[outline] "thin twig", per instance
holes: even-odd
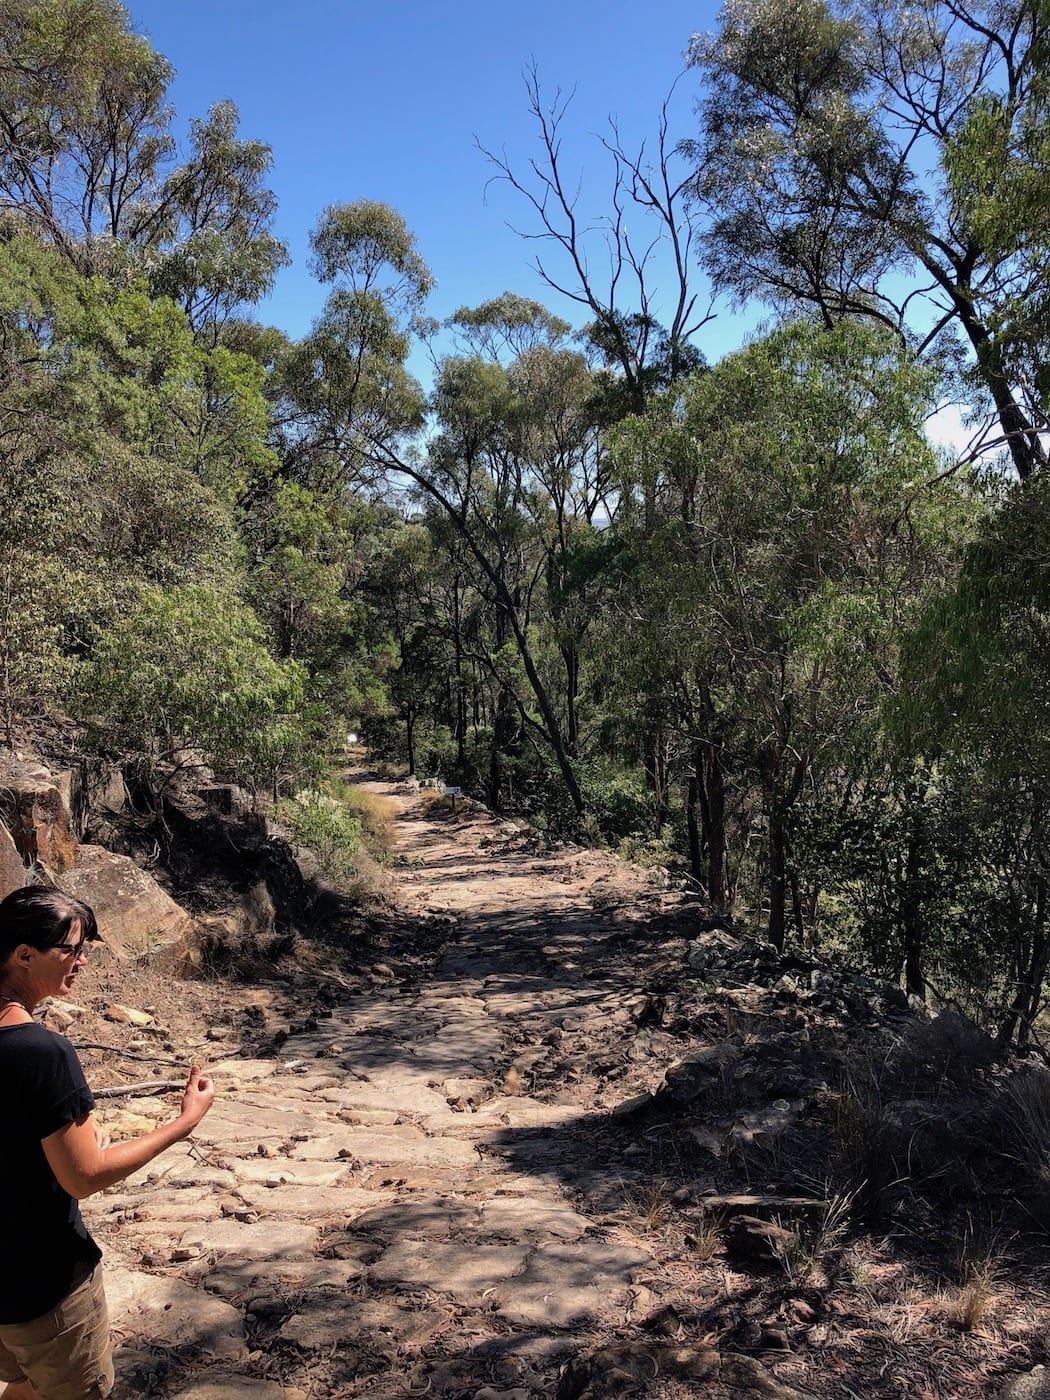
[[[185,1085],[184,1081],[166,1080],[157,1080],[138,1083],[129,1085],[92,1090],[94,1098],[115,1097],[142,1094],[150,1094],[184,1089]]]

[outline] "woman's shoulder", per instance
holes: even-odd
[[[78,1059],[75,1049],[67,1038],[54,1031],[50,1030],[36,1020],[0,1029],[0,1057],[6,1053],[22,1057],[27,1054],[57,1060]]]

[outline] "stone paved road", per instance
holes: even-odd
[[[534,854],[514,829],[476,811],[451,820],[404,797],[398,848],[407,861],[399,899],[407,912],[448,916],[451,938],[431,980],[408,989],[389,979],[285,1040],[278,1060],[232,1058],[211,1066],[221,1096],[191,1145],[179,1144],[130,1182],[87,1203],[88,1222],[106,1251],[107,1285],[118,1340],[119,1396],[151,1394],[195,1400],[427,1394],[511,1400],[556,1393],[559,1366],[650,1313],[660,1304],[663,1277],[650,1252],[579,1195],[580,1182],[616,1191],[628,1164],[586,1159],[596,1139],[610,1143],[608,1109],[623,1093],[601,1093],[586,1075],[543,1076],[567,1034],[615,1036],[635,994],[621,960],[607,956],[605,942],[659,898],[636,872],[618,873],[609,857],[580,851]],[[128,1103],[127,1111],[160,1116],[160,1103]]]

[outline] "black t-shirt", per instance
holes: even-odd
[[[84,1226],[77,1201],[62,1189],[49,1166],[41,1144],[43,1139],[90,1112],[95,1104],[74,1049],[66,1039],[34,1023],[0,1028],[0,1231],[7,1265],[0,1273],[0,1325],[29,1322],[53,1308],[102,1255]]]

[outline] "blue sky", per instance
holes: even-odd
[[[276,229],[293,257],[270,299],[255,311],[296,338],[306,333],[326,295],[307,270],[308,233],[327,204],[371,197],[400,210],[438,282],[427,312],[439,319],[510,290],[538,299],[578,326],[586,318],[544,286],[530,264],[540,246],[523,240],[508,225],[534,230],[527,207],[505,184],[491,182],[493,171],[474,143],[504,152],[513,168],[524,171],[538,148],[522,72],[535,62],[545,97],[575,91],[563,129],[565,169],[583,180],[579,208],[590,219],[609,213],[609,162],[597,139],[614,115],[627,148],[654,136],[661,106],[681,74],[670,106],[671,136],[692,134],[698,88],[695,74],[683,71],[690,36],[717,28],[719,3],[668,0],[642,11],[634,0],[534,0],[527,6],[494,6],[477,0],[450,0],[442,6],[423,0],[279,0],[127,0],[133,24],[177,69],[170,96],[178,114],[177,128],[227,97],[239,106],[242,136],[263,140],[274,149],[271,185],[280,200]],[[759,307],[740,313],[716,301],[716,319],[698,335],[699,346],[711,361],[744,343],[764,315]],[[955,446],[967,439],[957,408],[948,408],[930,426],[934,439]],[[417,349],[409,366],[426,383],[430,372],[426,355]],[[695,283],[705,301],[710,291],[698,271]]]
[[[259,313],[295,337],[306,332],[325,295],[307,271],[308,233],[326,204],[367,197],[391,204],[403,214],[439,284],[427,310],[438,319],[509,290],[536,297],[578,324],[582,317],[545,288],[529,265],[537,250],[506,226],[531,227],[527,207],[506,185],[488,183],[493,172],[474,143],[505,151],[512,166],[523,169],[537,149],[522,74],[535,61],[545,95],[576,90],[564,128],[566,168],[584,177],[580,209],[593,217],[608,212],[609,163],[596,138],[614,114],[628,146],[654,134],[661,104],[684,66],[684,52],[694,31],[716,28],[717,6],[669,0],[643,11],[624,0],[535,0],[529,6],[498,6],[467,0],[363,3],[332,0],[252,0],[130,0],[132,23],[177,69],[171,96],[181,124],[227,97],[241,110],[241,135],[266,141],[274,150],[272,185],[280,200],[277,228],[294,260]],[[737,318],[725,307],[700,341],[710,359],[739,344],[755,318]],[[672,134],[690,134],[698,83],[686,73],[672,100]]]

